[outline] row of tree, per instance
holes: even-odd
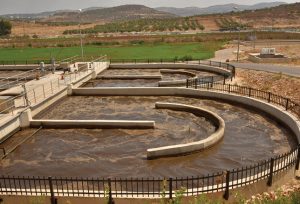
[[[86,33],[112,33],[121,32],[119,33],[126,32],[144,32],[167,31],[176,31],[199,30],[204,30],[204,26],[202,25],[196,20],[188,18],[173,18],[171,19],[142,19],[120,22],[109,23],[102,25],[97,25],[93,28],[86,29],[81,32]],[[76,29],[77,30],[66,30],[63,34],[78,34],[80,30]]]

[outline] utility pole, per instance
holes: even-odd
[[[83,62],[84,60],[83,45],[82,33],[81,26],[81,22],[82,24],[81,19],[81,17],[82,9],[79,9],[79,26],[80,36],[80,40],[81,54],[81,58]]]
[[[237,62],[239,62],[239,58],[240,46],[240,42],[241,28],[240,29],[241,25],[241,17],[239,14],[239,19],[238,34],[238,42],[237,57]],[[235,10],[240,11],[237,7],[234,7]]]

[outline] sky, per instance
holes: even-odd
[[[0,0],[0,14],[26,13],[34,13],[46,11],[51,11],[63,9],[76,9],[92,7],[94,6],[105,7],[115,6],[127,4],[138,4],[145,5],[151,7],[158,7],[162,6],[175,7],[186,7],[191,6],[204,7],[221,4],[233,3],[244,4],[246,5],[264,2],[274,2],[276,1],[266,0],[216,0],[212,1],[202,0]],[[299,0],[277,0],[289,3],[299,2]]]

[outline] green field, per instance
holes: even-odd
[[[106,54],[110,59],[162,59],[168,59],[181,58],[187,56],[191,57],[195,59],[206,59],[210,58],[214,56],[214,52],[222,47],[223,42],[206,42],[202,43],[195,43],[165,44],[146,44],[130,45],[104,46],[88,45],[84,46],[84,54],[86,57],[93,56],[98,56]],[[56,59],[62,59],[73,56],[77,55],[81,55],[80,47],[57,47],[53,48],[0,48],[0,63],[4,61],[17,61],[15,62],[22,61],[40,60],[42,59],[47,60],[51,58],[52,55]]]

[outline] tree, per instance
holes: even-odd
[[[9,35],[11,33],[12,25],[10,21],[4,20],[2,19],[0,22],[0,36],[5,35]]]

